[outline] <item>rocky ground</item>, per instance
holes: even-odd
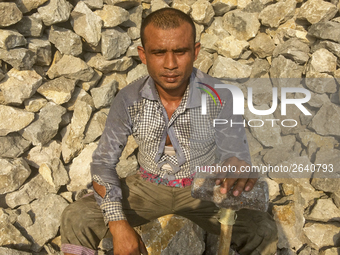
[[[195,23],[202,49],[194,66],[220,79],[246,78],[244,83],[237,84],[246,93],[247,88],[253,87],[253,102],[257,109],[269,109],[272,87],[295,87],[302,86],[311,92],[312,98],[304,105],[312,115],[304,115],[298,110],[289,111],[285,119],[294,119],[298,124],[294,127],[286,127],[278,122],[258,128],[250,127],[247,132],[254,165],[289,165],[334,164],[334,173],[326,176],[310,172],[302,178],[285,178],[271,174],[265,175],[270,191],[270,212],[276,221],[279,231],[278,254],[321,255],[340,255],[340,187],[339,182],[340,162],[340,96],[339,92],[340,64],[340,5],[338,0],[210,0],[168,0],[22,0],[8,1],[0,0],[0,211],[0,254],[60,254],[60,215],[65,207],[86,193],[86,184],[90,182],[89,163],[103,129],[110,104],[118,90],[148,72],[138,58],[137,47],[140,43],[139,29],[142,18],[153,11],[166,6],[177,8],[191,15]],[[151,254],[215,254],[217,236],[207,235],[202,229],[185,219],[170,215],[139,228]],[[117,170],[122,178],[138,169],[135,153],[136,144],[130,139]],[[255,87],[254,78],[271,78],[271,83]],[[283,119],[276,111],[260,119]],[[102,250],[110,250],[110,240],[104,240],[101,246]],[[246,121],[255,119],[251,112],[245,111]],[[290,97],[301,98],[297,92]]]

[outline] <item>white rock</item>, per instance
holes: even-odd
[[[106,28],[110,28],[115,27],[119,25],[128,20],[129,20],[129,12],[126,10],[120,7],[111,5],[104,5],[103,9],[102,10],[98,10],[94,12],[97,15],[103,20],[103,27]]]
[[[6,49],[6,50],[20,46],[25,46],[27,42],[26,41],[25,37],[19,33],[13,30],[6,30],[0,29],[0,48]]]
[[[319,49],[312,54],[310,63],[309,64],[309,70],[312,71],[323,73],[323,72],[332,74],[332,73],[336,71],[337,61],[337,57],[332,54],[332,53],[325,49]]]
[[[318,249],[323,247],[326,246],[335,246],[336,244],[339,240],[339,226],[332,225],[328,224],[312,223],[308,224],[304,227],[304,232],[307,237],[310,241],[312,246]]]
[[[214,7],[215,15],[221,16],[225,14],[227,12],[231,10],[236,8],[238,3],[238,1],[236,0],[214,0],[212,3],[213,9]]]
[[[325,1],[315,0],[309,0],[303,4],[300,9],[297,17],[301,19],[306,19],[309,23],[314,24],[320,22],[328,21],[329,20],[333,18],[337,12],[337,7],[333,4]]]
[[[44,145],[39,145],[32,148],[28,154],[25,160],[29,163],[28,164],[36,168],[39,168],[41,164],[50,162],[55,158],[60,158],[61,152],[61,145],[59,142],[55,141],[50,141],[50,142]]]
[[[214,62],[213,67],[210,69],[209,74],[217,78],[227,78],[225,79],[232,78],[247,78],[250,76],[251,72],[251,67],[247,65],[242,64],[230,58],[226,58],[221,56],[218,56]]]
[[[0,159],[0,163],[1,165],[0,174],[1,180],[2,180],[0,184],[0,194],[4,194],[17,190],[25,181],[29,176],[31,174],[31,170],[28,165],[24,159],[20,158],[13,160]]]
[[[216,44],[218,51],[219,54],[224,56],[228,58],[239,58],[243,52],[245,50],[249,47],[249,43],[247,41],[243,40],[238,40],[233,36],[228,36],[230,37],[225,37],[224,39],[217,42]]]
[[[133,60],[129,57],[124,56],[118,59],[110,60],[106,60],[101,54],[89,53],[85,55],[86,63],[90,66],[104,73],[108,73],[110,72],[117,71],[121,72],[126,71],[129,67],[133,65]]]
[[[60,77],[55,79],[47,82],[38,88],[37,92],[44,96],[48,99],[51,100],[57,104],[61,105],[61,104],[65,103],[71,99],[72,91],[73,93],[76,84],[76,80],[67,79],[62,76]]]
[[[0,27],[6,27],[14,24],[18,22],[22,19],[22,12],[20,11],[15,3],[6,3],[8,2],[1,3],[0,1],[0,13],[2,14],[1,16],[0,23]]]
[[[70,180],[68,174],[65,169],[63,165],[63,164],[59,158],[55,158],[50,161],[50,162],[46,163],[42,163],[40,167],[39,168],[39,172],[42,176],[50,185],[55,187],[56,190],[60,190],[58,189],[63,185],[64,185],[68,184],[69,180]]]
[[[104,130],[105,125],[107,117],[109,112],[109,108],[104,108],[94,114],[92,118],[90,119],[89,123],[86,128],[85,132],[85,136],[84,143],[88,143],[86,144],[93,142],[100,136],[101,136]]]
[[[84,2],[78,2],[78,3],[71,13],[71,23],[75,32],[80,36],[86,40],[89,44],[93,46],[97,46],[101,38],[101,28],[103,24],[102,19],[90,10]]]
[[[17,6],[20,10],[21,12],[26,13],[31,11],[32,10],[37,8],[49,0],[15,0],[15,2]]]
[[[259,20],[261,20],[262,25],[273,27],[277,27],[282,23],[283,23],[289,19],[292,18],[295,12],[296,4],[296,0],[282,0],[284,1],[279,1],[278,3],[270,5],[263,9],[259,15]]]
[[[91,95],[93,99],[94,104],[97,110],[98,109],[105,108],[105,107],[109,107],[111,104],[115,94],[116,94],[118,86],[118,82],[116,81],[112,81],[112,82],[103,86],[91,89]]]
[[[70,176],[71,181],[67,188],[70,191],[75,191],[83,189],[86,189],[88,182],[89,184],[92,180],[90,172],[90,164],[92,161],[92,155],[94,151],[97,147],[97,143],[90,143],[89,145],[85,147],[78,157],[75,158],[70,166],[69,174]]]
[[[0,105],[0,136],[5,136],[9,133],[18,131],[24,128],[30,124],[34,119],[34,113],[27,112],[24,110],[8,106]]]
[[[46,26],[50,26],[54,24],[67,21],[69,18],[72,7],[71,3],[70,5],[66,0],[50,0],[47,4],[43,6],[38,8],[38,11],[43,21]]]
[[[65,107],[66,107],[68,111],[74,111],[77,101],[83,101],[87,103],[89,105],[94,108],[94,105],[92,97],[84,90],[80,88],[76,87],[75,87],[74,91],[70,100],[66,103],[65,102]]]
[[[318,221],[324,222],[335,221],[340,221],[340,211],[333,202],[332,199],[318,199],[315,206],[314,206],[312,210],[306,217],[307,220]]]
[[[128,72],[126,80],[128,84],[129,83],[130,83],[136,80],[137,80],[142,77],[148,75],[148,71],[146,65],[142,64],[140,64],[135,67],[135,68]]]
[[[120,57],[120,56],[126,52],[131,43],[131,40],[127,33],[125,32],[121,29],[117,28],[118,29],[105,29],[102,33],[102,39],[101,43],[102,55],[103,55],[105,59],[109,60]]]
[[[209,1],[205,0],[197,0],[191,7],[192,9],[191,16],[195,22],[196,22],[199,24],[208,25],[211,21],[215,14],[214,10],[212,6]]]

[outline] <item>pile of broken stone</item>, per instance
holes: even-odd
[[[197,32],[196,37],[203,47],[194,66],[222,80],[233,78],[323,78],[328,82],[306,82],[303,86],[311,92],[312,98],[304,105],[312,115],[305,116],[299,111],[288,112],[285,118],[297,120],[295,128],[277,125],[259,128],[246,128],[254,165],[269,164],[273,166],[281,164],[334,164],[334,173],[339,172],[340,104],[339,84],[340,72],[340,20],[338,0],[213,0],[144,0],[24,0],[0,1],[0,220],[0,254],[60,254],[60,217],[64,208],[87,192],[86,185],[91,181],[89,169],[92,154],[96,147],[104,126],[110,104],[116,93],[130,82],[148,73],[138,57],[137,46],[141,45],[139,31],[142,18],[152,11],[168,6],[182,10],[194,19]],[[264,177],[270,187],[270,212],[276,221],[279,233],[278,254],[340,254],[340,187],[337,178],[319,178],[316,172],[304,178],[278,178],[269,174]],[[183,218],[169,215],[143,226],[139,230],[151,254],[209,254],[216,253],[216,236],[208,235],[197,226]],[[137,145],[130,137],[117,169],[120,176],[125,177],[139,169],[135,154]],[[260,109],[268,109],[271,98],[271,88],[253,89],[253,102]],[[111,248],[110,240],[103,240],[101,253]],[[276,112],[262,119],[282,119]],[[254,118],[250,112],[245,111],[245,120]],[[241,83],[240,88],[245,92],[247,86]],[[275,87],[284,86],[279,80]]]

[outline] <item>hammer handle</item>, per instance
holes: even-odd
[[[218,255],[228,255],[229,253],[230,245],[231,241],[232,231],[233,225],[231,225],[221,224],[220,241],[219,246]]]

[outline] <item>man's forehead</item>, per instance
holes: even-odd
[[[172,28],[166,28],[166,29],[153,25],[152,23],[145,27],[144,33],[145,41],[146,42],[150,40],[153,43],[149,46],[154,46],[154,44],[164,44],[170,39],[177,41],[177,43],[182,44],[188,42],[186,41],[190,41],[191,44],[192,38],[192,30],[191,26],[187,22],[183,22],[180,26]],[[178,47],[182,47],[184,46],[180,46]]]

